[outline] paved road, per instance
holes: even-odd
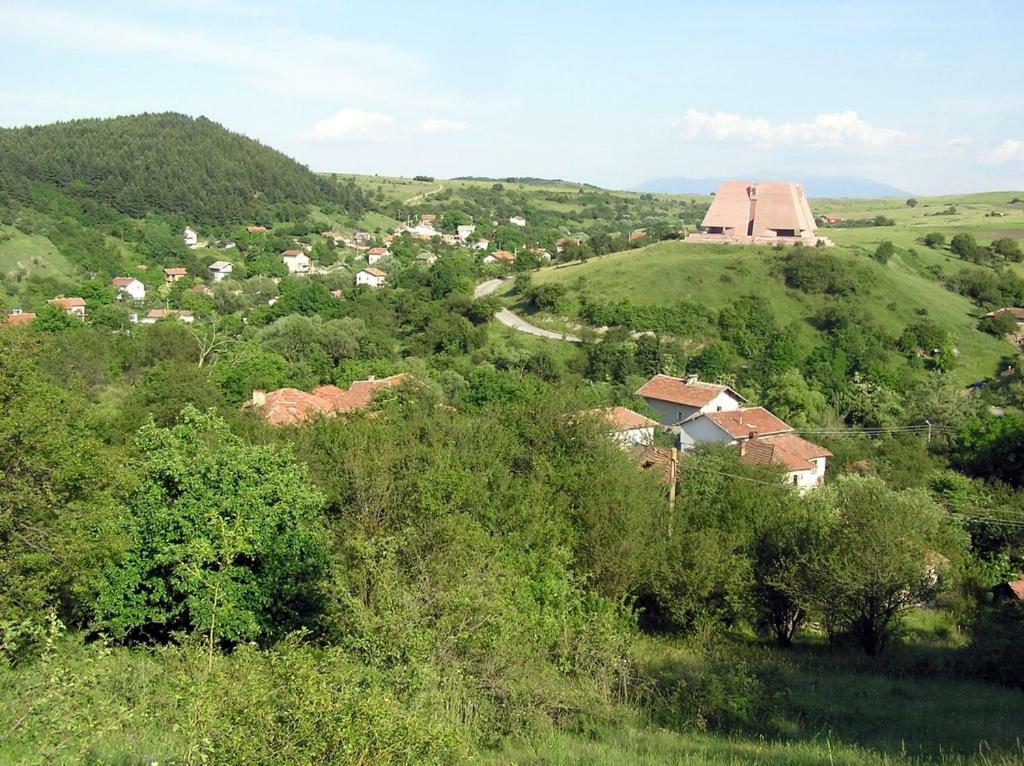
[[[506,308],[501,308],[494,317],[502,324],[515,330],[539,337],[577,343],[582,342],[580,338],[574,335],[555,332],[534,326]],[[508,279],[500,278],[486,281],[477,286],[474,291],[474,298],[480,298],[491,294]]]

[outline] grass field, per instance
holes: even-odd
[[[40,235],[32,235],[26,234],[13,227],[0,226],[0,273],[7,275],[19,273],[56,277],[69,277],[75,274],[75,266],[62,255],[50,240]]]
[[[814,330],[804,321],[830,300],[824,296],[810,295],[785,287],[778,273],[779,254],[769,248],[663,242],[642,249],[611,254],[577,263],[546,268],[533,274],[535,284],[554,282],[564,284],[574,295],[609,301],[629,299],[636,303],[671,305],[682,300],[692,301],[714,312],[742,295],[759,294],[771,304],[779,324],[797,323],[809,341]],[[856,298],[883,328],[895,336],[922,311],[957,338],[961,354],[956,374],[966,383],[992,374],[999,359],[1013,349],[1009,344],[977,330],[978,308],[965,298],[947,290],[933,278],[920,274],[921,264],[901,255],[882,265],[853,248],[838,247],[832,252],[870,272],[871,293]]]

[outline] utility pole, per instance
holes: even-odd
[[[932,425],[930,421],[926,419],[926,423],[928,427],[927,432],[927,441],[926,443],[930,445],[932,434]]]
[[[672,536],[673,529],[674,513],[676,494],[677,471],[678,455],[677,449],[673,447],[671,450],[671,457],[669,469],[669,477],[670,481],[669,490],[669,514],[668,537]]]

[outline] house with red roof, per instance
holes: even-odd
[[[165,278],[165,282],[168,284],[172,284],[184,278],[188,275],[187,269],[180,267],[173,267],[171,268],[164,268],[163,271]]]
[[[320,386],[308,392],[293,388],[285,388],[269,391],[254,390],[251,399],[243,405],[243,409],[254,408],[270,426],[301,424],[317,416],[331,416],[353,412],[364,409],[370,405],[381,390],[409,383],[415,385],[420,382],[406,372],[379,379],[372,377],[366,380],[354,381],[347,390],[333,385]]]
[[[111,286],[117,290],[118,294],[118,300],[122,300],[127,295],[132,301],[141,301],[145,299],[146,292],[144,284],[139,280],[133,277],[116,277],[111,280]]]
[[[68,314],[84,320],[86,313],[86,306],[84,298],[77,297],[59,297],[48,301],[48,303],[59,307],[65,310]]]
[[[626,448],[636,445],[650,445],[654,439],[654,435],[658,422],[628,408],[619,406],[585,410],[582,415],[597,418],[601,426],[613,440]]]
[[[651,408],[656,412],[661,423],[667,426],[674,426],[698,413],[736,410],[746,402],[745,398],[729,386],[703,382],[693,375],[682,378],[659,374],[653,377],[639,389],[635,393],[644,399]]]
[[[390,249],[383,247],[373,247],[368,250],[366,256],[368,265],[372,266],[375,265],[383,258],[391,255]]]
[[[22,311],[22,309],[11,309],[6,316],[7,323],[11,325],[21,325],[30,324],[36,317],[35,313]]]
[[[482,263],[487,264],[498,262],[507,263],[515,263],[515,255],[509,251],[501,250],[497,250],[484,257]]]
[[[369,267],[359,271],[355,276],[355,285],[365,285],[371,288],[379,288],[387,284],[387,274],[379,269],[373,267]]]
[[[281,257],[290,274],[305,274],[309,272],[311,263],[309,255],[301,249],[290,249],[282,252]]]

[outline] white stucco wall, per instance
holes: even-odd
[[[654,426],[632,429],[612,432],[611,436],[617,442],[624,447],[628,447],[632,445],[648,445],[652,443],[654,439]]]
[[[680,425],[679,438],[679,448],[685,450],[692,449],[695,445],[708,443],[733,444],[735,440],[704,416]]]

